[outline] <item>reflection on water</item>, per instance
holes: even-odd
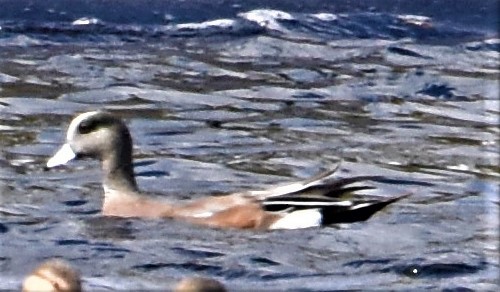
[[[498,283],[498,191],[499,163],[498,38],[481,25],[467,29],[435,17],[373,12],[335,14],[328,10],[309,12],[242,9],[232,14],[179,23],[174,16],[168,25],[116,25],[108,21],[31,23],[0,20],[0,231],[0,289],[18,289],[22,276],[45,258],[65,257],[82,271],[87,289],[147,289],[171,287],[174,280],[195,274],[217,278],[233,289],[256,287],[264,289],[309,289],[314,290],[383,288],[390,289],[493,289]],[[102,107],[125,117],[135,139],[136,172],[141,189],[167,199],[184,200],[211,194],[264,186],[314,174],[342,160],[341,176],[382,174],[387,179],[376,182],[378,189],[365,195],[390,196],[411,191],[415,194],[365,222],[310,230],[263,232],[206,229],[175,221],[104,218],[99,215],[102,193],[96,161],[79,161],[59,170],[44,171],[45,162],[64,138],[64,128],[75,113]]]

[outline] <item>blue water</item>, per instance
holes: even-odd
[[[104,1],[52,0],[46,1],[0,0],[0,289],[18,289],[24,275],[45,258],[64,257],[82,272],[85,288],[91,290],[166,289],[183,277],[199,275],[217,278],[233,290],[250,289],[274,290],[409,289],[453,290],[458,289],[497,290],[499,269],[498,225],[499,207],[499,74],[498,1],[338,1]],[[99,170],[95,161],[80,161],[50,172],[43,170],[47,159],[62,142],[66,125],[77,112],[104,108],[125,118],[135,139],[135,167],[140,188],[149,194],[180,200],[270,185],[309,176],[343,161],[339,175],[383,175],[386,179],[376,183],[377,190],[358,196],[393,196],[411,191],[415,195],[392,206],[366,222],[295,231],[255,232],[207,229],[173,221],[105,218],[99,215],[102,193]]]
[[[269,29],[322,40],[370,38],[397,39],[409,37],[419,41],[447,42],[480,39],[488,35],[496,35],[498,26],[498,1],[454,1],[450,0],[436,1],[383,1],[377,0],[354,3],[350,1],[308,1],[304,3],[297,1],[192,1],[120,1],[120,6],[110,1],[76,1],[72,0],[32,1],[8,1],[1,1],[0,22],[3,37],[13,34],[23,34],[46,35],[48,39],[74,41],[80,38],[87,38],[94,41],[112,36],[131,41],[148,40],[166,37],[200,37],[217,34],[243,37],[249,35],[260,34]],[[415,15],[428,18],[432,28],[403,19],[409,15]],[[209,23],[220,20],[230,21],[229,26]],[[282,13],[281,17],[273,14],[273,11]],[[335,19],[327,14],[335,15]],[[194,29],[188,25],[195,25]]]

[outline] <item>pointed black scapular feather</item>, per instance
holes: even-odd
[[[344,178],[334,177],[334,173],[338,170],[338,166],[330,171],[324,172],[311,178],[296,183],[275,187],[261,191],[252,191],[247,193],[258,199],[262,204],[265,210],[273,212],[290,213],[295,211],[317,209],[321,214],[321,225],[328,225],[338,223],[349,223],[367,220],[377,212],[392,203],[393,203],[410,195],[405,195],[395,198],[377,200],[348,200],[342,198],[357,191],[376,188],[362,183],[366,181],[379,181],[385,178],[381,176],[363,176]]]
[[[407,197],[412,194],[407,194],[402,196],[381,201],[366,202],[355,204],[349,208],[341,210],[337,208],[332,208],[326,207],[322,209],[322,225],[327,225],[339,223],[349,223],[362,221],[366,221],[376,213],[384,208],[389,205],[395,202]]]

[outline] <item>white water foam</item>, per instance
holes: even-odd
[[[218,20],[207,21],[199,23],[188,23],[173,25],[172,27],[176,29],[190,29],[195,30],[199,29],[216,28],[228,28],[232,27],[235,23],[235,21],[230,19],[216,19]]]
[[[292,20],[295,18],[291,14],[281,11],[277,10],[261,9],[257,9],[243,13],[239,13],[238,16],[253,22],[257,23],[259,26],[275,30],[283,30],[282,26],[279,24],[277,20]]]

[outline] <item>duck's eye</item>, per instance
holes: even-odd
[[[78,132],[81,134],[85,134],[89,133],[93,131],[97,128],[97,124],[95,121],[89,120],[85,120],[87,121],[82,121],[78,126]]]

